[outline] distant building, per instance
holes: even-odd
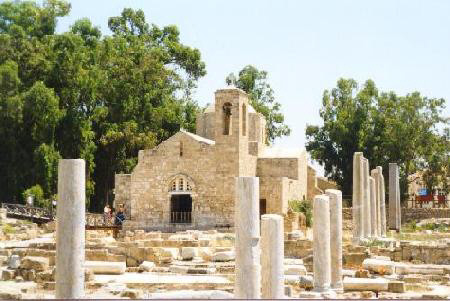
[[[215,104],[208,106],[204,112],[197,117],[196,134],[182,130],[152,149],[139,151],[138,163],[131,174],[115,174],[115,204],[124,203],[129,220],[124,223],[124,228],[137,229],[204,229],[225,226],[234,226],[235,178],[241,176],[258,176],[260,181],[260,213],[277,213],[283,215],[288,214],[288,200],[305,200],[307,196],[307,155],[304,149],[278,149],[266,146],[266,119],[250,106],[246,93],[239,89],[232,88],[215,91]]]

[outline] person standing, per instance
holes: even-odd
[[[104,208],[104,222],[106,225],[109,221],[111,217],[111,209],[109,205],[110,204],[106,204]]]

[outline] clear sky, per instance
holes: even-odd
[[[323,91],[334,87],[339,77],[351,77],[362,83],[369,78],[374,80],[379,89],[390,90],[403,94],[416,90],[429,97],[442,97],[449,101],[450,95],[450,0],[434,1],[394,0],[354,1],[272,1],[160,0],[125,1],[121,0],[73,0],[70,16],[61,19],[58,25],[58,31],[66,31],[75,20],[86,16],[106,34],[110,34],[107,24],[109,17],[120,15],[123,8],[130,7],[144,10],[148,22],[161,26],[172,24],[178,25],[183,43],[199,49],[207,69],[207,75],[199,81],[196,97],[201,106],[213,101],[214,91],[225,86],[224,78],[231,72],[237,72],[248,63],[267,71],[277,100],[281,103],[287,124],[292,128],[292,136],[276,140],[276,145],[291,147],[305,146],[305,124],[320,124],[319,110]],[[450,117],[450,110],[447,106],[445,115]]]

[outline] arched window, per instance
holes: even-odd
[[[192,185],[187,177],[183,175],[178,175],[180,176],[176,176],[170,183],[169,191],[174,192],[192,191]]]
[[[223,134],[226,135],[231,135],[231,119],[232,111],[231,113],[232,104],[228,102],[223,105]]]
[[[247,122],[247,113],[246,106],[244,103],[242,106],[242,135],[245,136],[246,136],[246,132],[247,128],[246,124]]]

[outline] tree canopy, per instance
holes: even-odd
[[[47,0],[41,6],[33,1],[8,1],[0,3],[0,136],[3,140],[0,146],[0,174],[6,175],[0,178],[0,200],[12,202],[23,201],[23,191],[41,191],[34,185],[39,185],[46,199],[52,198],[56,192],[58,158],[81,158],[86,159],[87,199],[92,201],[90,209],[98,209],[112,197],[114,174],[120,172],[130,172],[136,163],[138,150],[153,146],[172,135],[180,128],[193,129],[195,125],[195,116],[199,108],[192,96],[197,80],[206,74],[205,65],[198,50],[180,42],[180,32],[176,26],[159,27],[146,21],[143,10],[124,9],[120,15],[111,17],[108,24],[113,36],[102,36],[101,31],[86,18],[76,21],[68,31],[60,34],[55,32],[58,18],[68,15],[72,6],[63,0]]]
[[[379,91],[373,81],[367,80],[360,88],[354,79],[339,79],[335,88],[324,91],[320,116],[323,120],[323,126],[307,125],[306,134],[307,141],[306,148],[311,154],[312,158],[324,165],[325,173],[338,183],[344,194],[351,195],[352,175],[352,162],[354,152],[362,151],[369,160],[371,167],[382,166],[386,178],[388,173],[388,162],[395,162],[399,164],[400,170],[402,191],[407,192],[407,176],[419,170],[426,170],[424,179],[427,183],[436,182],[439,177],[449,177],[449,158],[450,152],[448,120],[442,116],[442,111],[445,107],[445,99],[428,98],[417,92],[413,92],[401,97],[394,92],[387,92]]]
[[[290,134],[290,129],[284,122],[284,116],[281,112],[281,104],[275,101],[274,92],[273,90],[267,81],[267,72],[258,69],[250,64],[240,70],[237,77],[232,73],[226,77],[226,81],[227,85],[232,85],[245,91],[249,96],[250,103],[255,110],[260,113],[266,118],[267,126],[267,142],[271,143],[278,137],[286,136]]]

